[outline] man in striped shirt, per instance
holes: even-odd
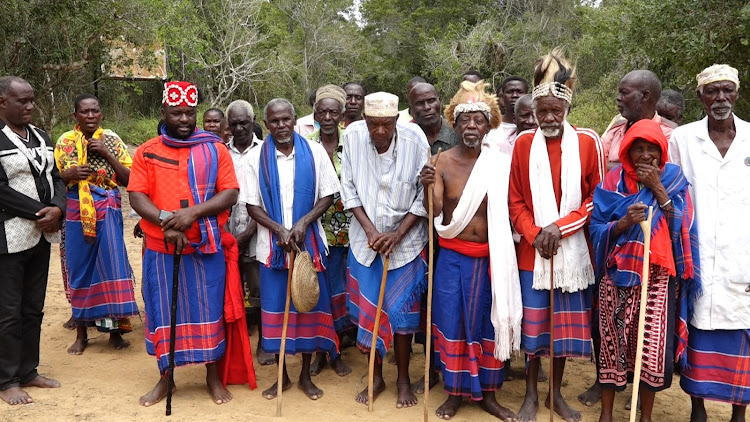
[[[411,334],[419,331],[420,309],[420,298],[426,287],[426,272],[427,214],[423,205],[423,188],[419,181],[419,173],[429,156],[429,145],[423,132],[415,125],[398,125],[398,97],[392,94],[380,92],[365,97],[364,121],[352,123],[343,134],[342,181],[341,195],[344,207],[354,214],[349,233],[350,249],[348,260],[349,270],[348,290],[349,296],[348,308],[354,322],[358,324],[357,345],[364,350],[370,350],[381,279],[387,262],[387,279],[376,349],[380,357],[374,372],[374,398],[386,388],[382,373],[382,361],[393,338],[398,370],[397,388],[398,392],[397,408],[416,406],[417,400],[411,389],[408,371]],[[357,395],[357,401],[366,405],[369,391],[364,390]]]
[[[534,115],[540,127],[533,132],[527,131],[519,136],[513,151],[509,191],[509,213],[514,228],[522,236],[517,255],[520,274],[523,309],[521,348],[530,357],[525,400],[516,418],[521,421],[535,421],[538,407],[537,378],[541,356],[550,356],[550,298],[551,278],[554,288],[554,366],[553,381],[554,411],[568,422],[580,421],[582,416],[565,402],[560,392],[566,357],[588,358],[591,353],[590,321],[591,317],[591,288],[594,278],[587,227],[592,208],[593,191],[604,175],[604,160],[600,139],[593,130],[572,127],[566,120],[576,79],[575,71],[556,50],[538,61],[535,67],[532,100]],[[550,396],[545,401],[549,407]]]

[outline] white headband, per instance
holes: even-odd
[[[458,115],[462,113],[471,112],[475,112],[479,111],[482,112],[486,115],[488,121],[490,120],[489,117],[491,110],[490,106],[484,102],[473,102],[469,103],[465,103],[459,104],[454,108],[453,114],[455,119],[457,119]]]
[[[534,87],[532,94],[532,100],[536,100],[537,98],[552,95],[571,103],[573,94],[573,91],[565,85],[558,82],[548,82],[546,83],[542,83]]]

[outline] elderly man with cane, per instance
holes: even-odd
[[[398,97],[390,93],[378,92],[365,97],[365,121],[352,123],[343,134],[342,181],[342,199],[345,209],[351,210],[354,215],[349,233],[350,246],[348,291],[349,295],[349,312],[358,326],[357,345],[363,350],[371,351],[374,342],[379,359],[370,375],[373,379],[373,387],[360,392],[356,398],[358,402],[371,405],[374,398],[386,388],[382,373],[382,360],[394,338],[398,372],[397,385],[398,396],[396,408],[412,407],[418,402],[411,389],[408,370],[411,335],[419,330],[420,314],[420,298],[426,287],[427,264],[425,247],[427,242],[427,213],[423,205],[423,188],[419,181],[419,173],[429,156],[429,144],[423,132],[415,125],[398,125]],[[381,293],[385,296],[381,307],[375,306]],[[381,310],[382,314],[378,328],[373,322]],[[380,289],[383,279],[385,289]]]
[[[560,392],[566,357],[588,358],[591,353],[590,323],[591,315],[591,285],[595,283],[587,231],[594,190],[604,174],[604,158],[599,137],[593,130],[573,127],[566,121],[576,79],[575,69],[556,50],[538,60],[534,68],[532,100],[535,118],[539,125],[539,129],[522,133],[517,139],[512,158],[509,194],[509,212],[515,230],[522,236],[518,251],[518,258],[523,304],[523,317],[521,347],[530,358],[526,381],[526,397],[517,417],[521,421],[535,421],[538,407],[537,373],[541,356],[550,356],[554,361],[554,371],[550,374],[551,385],[546,404],[568,422],[581,421],[581,414],[566,403]],[[554,349],[550,343],[551,335],[554,339]]]
[[[213,134],[196,128],[196,111],[198,92],[196,85],[186,82],[167,82],[164,91],[160,135],[141,145],[135,153],[128,186],[131,206],[142,218],[140,224],[145,236],[145,249],[143,257],[143,292],[146,316],[146,344],[148,353],[157,357],[162,377],[151,391],[140,398],[140,405],[150,406],[160,401],[174,388],[165,377],[171,354],[175,366],[203,363],[207,369],[206,379],[210,395],[216,404],[229,402],[233,397],[222,384],[216,363],[226,350],[223,315],[224,301],[225,263],[220,230],[227,221],[230,207],[237,201],[238,185],[230,156],[221,139]],[[178,269],[179,285],[178,298],[173,297],[172,268]],[[170,317],[170,305],[174,299],[177,303],[176,319]],[[177,327],[173,337],[169,332],[170,324],[176,322]],[[169,352],[170,344],[175,345],[174,353]],[[179,265],[174,264],[179,254]]]

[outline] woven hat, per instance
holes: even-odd
[[[320,290],[317,273],[312,261],[310,254],[306,251],[299,252],[295,258],[292,278],[291,295],[294,305],[298,312],[309,312],[316,306],[319,300]]]

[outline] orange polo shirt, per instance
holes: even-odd
[[[133,156],[133,162],[127,191],[132,192],[140,192],[146,194],[156,207],[162,210],[171,211],[195,205],[188,181],[188,162],[190,154],[190,148],[175,148],[167,146],[161,141],[160,137],[156,137],[141,145]],[[216,148],[218,159],[218,171],[216,183],[216,193],[229,189],[239,189],[232,160],[227,148]],[[160,226],[142,218],[140,225],[146,237],[147,248],[163,252],[168,252],[164,250],[163,241],[164,237]],[[193,243],[201,242],[201,235],[199,225],[197,220],[185,233],[189,241]],[[229,218],[229,208],[217,215],[219,227],[223,227]],[[186,254],[192,251],[186,249]]]

